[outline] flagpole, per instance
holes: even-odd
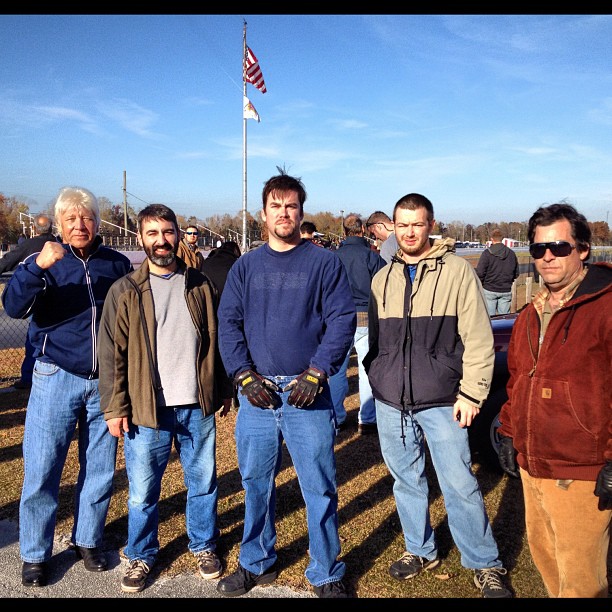
[[[242,215],[242,253],[247,252],[247,118],[243,114],[243,192]],[[246,59],[247,55],[246,32],[246,20],[244,20],[243,31],[243,57],[242,61],[243,79],[243,105],[246,94]]]

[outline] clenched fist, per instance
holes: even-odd
[[[51,268],[55,263],[63,258],[65,254],[65,250],[61,243],[52,241],[45,242],[41,251],[36,259],[36,264],[43,269]]]

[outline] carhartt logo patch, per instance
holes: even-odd
[[[548,388],[543,388],[542,391],[542,398],[545,399],[551,399],[552,397],[552,389]]]

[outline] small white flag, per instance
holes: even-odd
[[[260,122],[260,117],[254,106],[246,96],[243,96],[243,115],[244,119],[254,119],[258,122]]]

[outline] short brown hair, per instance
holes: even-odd
[[[492,240],[500,243],[503,237],[503,234],[499,228],[495,228],[491,233],[491,238]]]

